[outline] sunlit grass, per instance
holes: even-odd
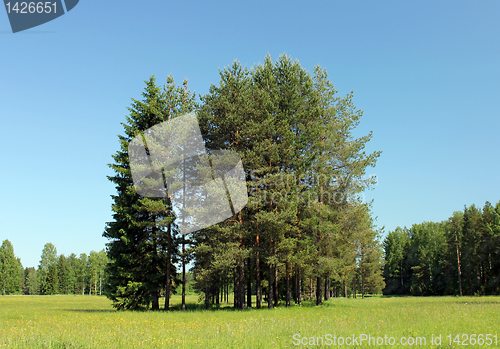
[[[374,336],[411,337],[424,336],[428,338],[441,334],[443,344],[438,348],[449,348],[447,334],[495,334],[500,338],[500,297],[468,297],[392,298],[376,297],[363,299],[332,299],[320,308],[306,302],[303,306],[281,307],[270,309],[236,311],[230,308],[204,311],[196,296],[188,296],[189,308],[198,310],[163,312],[143,312],[115,311],[106,297],[88,296],[0,296],[0,347],[13,348],[273,348],[296,348],[292,335],[297,334],[301,337],[323,337],[328,334],[344,337],[363,334]],[[180,296],[174,296],[172,302],[174,306],[180,302]],[[349,348],[371,347],[366,345],[360,346],[349,346]],[[435,347],[428,342],[426,347]],[[499,346],[483,346],[492,348]]]

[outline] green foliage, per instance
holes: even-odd
[[[15,294],[33,295],[78,294],[101,294],[101,290],[108,277],[105,271],[105,267],[107,263],[107,256],[104,249],[98,252],[92,251],[88,257],[84,252],[78,259],[74,253],[69,256],[57,255],[57,250],[51,242],[44,245],[38,269],[31,267],[23,268],[20,259],[15,257],[13,247],[9,240],[5,240],[0,248],[0,289],[4,295]]]
[[[58,260],[57,249],[52,243],[46,243],[43,248],[37,272],[38,283],[39,289],[40,294],[58,294],[58,289],[57,264]]]
[[[65,294],[69,294],[71,290],[74,283],[74,279],[72,274],[70,271],[70,267],[67,259],[64,255],[60,255],[58,259],[57,266],[58,293]]]
[[[414,295],[432,295],[441,294],[440,276],[441,272],[440,262],[443,257],[445,245],[445,233],[442,224],[437,223],[424,223],[419,225],[414,225],[410,230],[411,243],[409,253],[410,257],[408,262],[411,266],[412,273],[410,291]]]
[[[33,267],[27,267],[24,271],[24,273],[23,294],[28,295],[35,295],[37,294],[38,286],[37,282],[36,269]]]
[[[116,163],[109,165],[115,172],[114,176],[107,177],[116,185],[117,195],[113,196],[113,215],[114,221],[107,224],[103,236],[109,239],[107,246],[107,253],[110,260],[106,268],[109,277],[106,282],[105,293],[114,303],[117,308],[133,309],[137,307],[146,306],[151,302],[154,309],[159,309],[158,299],[162,290],[170,295],[176,272],[174,265],[176,260],[178,239],[176,237],[177,231],[174,222],[175,218],[169,197],[165,199],[144,197],[136,193],[133,187],[133,182],[129,165],[128,145],[132,138],[155,125],[190,112],[195,109],[194,96],[188,89],[186,79],[181,86],[177,86],[172,77],[168,77],[166,86],[162,89],[156,85],[155,77],[151,77],[146,83],[146,87],[143,93],[143,100],[134,100],[124,124],[125,135],[119,135],[120,149],[113,157]],[[94,271],[94,280],[96,280],[97,271]],[[167,168],[164,175],[169,176]],[[154,147],[155,143],[147,146]]]
[[[48,268],[46,275],[46,278],[43,280],[41,294],[46,295],[51,295],[58,294],[59,292],[59,281],[57,271],[57,265],[55,264],[51,264]]]
[[[24,274],[20,259],[15,257],[13,246],[9,240],[4,240],[0,248],[0,288],[2,295],[16,294],[20,294],[22,289]]]
[[[384,294],[405,294],[409,292],[410,283],[410,271],[406,259],[408,254],[408,250],[410,246],[410,236],[409,231],[405,228],[398,228],[388,234],[384,241],[384,256],[385,262],[384,275],[386,284],[386,288],[384,290]]]
[[[473,205],[464,208],[463,212],[456,212],[448,220],[438,223],[427,222],[413,225],[410,230],[398,228],[388,234],[384,242],[385,254],[385,269],[384,273],[387,285],[383,294],[442,295],[469,295],[498,294],[500,290],[499,278],[500,272],[500,265],[498,261],[500,257],[500,201],[494,208],[488,201],[481,211]]]
[[[102,293],[102,289],[103,279],[105,275],[105,268],[108,261],[106,253],[104,249],[98,252],[91,251],[88,258],[88,262],[90,267],[89,274],[89,286],[91,290],[93,285],[93,293],[101,295]]]
[[[313,76],[287,55],[281,55],[274,64],[269,56],[252,70],[245,69],[237,62],[221,71],[219,86],[212,85],[208,94],[203,96],[199,116],[200,125],[208,148],[230,149],[239,153],[244,166],[250,202],[243,210],[224,222],[195,234],[195,265],[194,272],[197,291],[205,293],[206,306],[217,301],[221,291],[232,288],[235,293],[235,308],[245,308],[245,294],[250,288],[259,294],[264,293],[270,307],[282,300],[289,306],[291,297],[300,304],[305,282],[314,278],[316,296],[321,298],[323,281],[327,290],[331,281],[345,284],[351,280],[359,267],[376,291],[382,287],[380,250],[367,205],[362,205],[355,201],[358,194],[372,185],[373,181],[364,179],[367,167],[374,166],[380,152],[368,154],[362,150],[372,134],[355,139],[351,134],[363,113],[356,109],[352,101],[352,93],[343,98],[337,97],[333,84],[328,80],[326,70],[316,67]]]
[[[151,305],[156,311],[160,292],[167,294],[165,309],[168,309],[169,298],[180,283],[176,275],[175,263],[185,264],[193,258],[193,288],[205,298],[205,306],[217,305],[234,292],[234,306],[241,309],[250,306],[252,292],[257,294],[257,307],[261,306],[263,298],[271,308],[283,300],[288,307],[293,299],[300,304],[306,287],[313,284],[318,304],[333,293],[330,283],[348,288],[351,280],[355,281],[352,288],[377,292],[384,286],[381,277],[381,249],[370,213],[370,206],[356,201],[362,191],[371,187],[373,180],[365,178],[367,168],[374,166],[381,152],[365,153],[364,148],[372,133],[356,139],[352,134],[363,113],[353,105],[353,93],[337,98],[335,87],[328,79],[326,70],[316,66],[313,76],[296,61],[283,54],[274,63],[269,56],[250,71],[236,61],[231,66],[220,71],[220,83],[211,87],[198,106],[187,88],[187,81],[178,87],[170,76],[164,89],[157,86],[154,77],[147,80],[142,100],[134,100],[124,124],[125,134],[120,136],[120,149],[112,158],[116,161],[109,166],[116,172],[109,179],[116,185],[117,195],[113,196],[113,222],[108,223],[103,235],[108,238],[107,251],[108,255],[106,293],[118,309],[133,309]],[[154,125],[195,110],[212,163],[216,157],[214,149],[236,151],[242,160],[249,198],[247,206],[225,221],[178,239],[175,218],[168,195],[176,188],[167,188],[167,199],[144,198],[134,190],[129,165],[128,143],[135,137]],[[142,181],[146,187],[163,179],[147,178]],[[147,146],[154,153],[160,145],[153,142]],[[166,179],[176,169],[162,169]],[[91,270],[90,279],[96,281],[96,272]]]

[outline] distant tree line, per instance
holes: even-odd
[[[410,229],[398,227],[387,235],[384,242],[385,260],[385,266],[384,273],[386,286],[383,292],[388,295],[500,295],[500,202],[493,206],[488,201],[481,210],[474,205],[464,208],[463,212],[457,211],[448,219],[439,223],[427,222],[413,225]]]
[[[0,284],[2,295],[16,294],[33,295],[78,294],[101,295],[105,280],[105,266],[107,262],[107,257],[104,249],[98,252],[91,251],[89,255],[83,253],[78,257],[73,253],[67,257],[63,255],[58,255],[57,250],[52,243],[48,243],[44,246],[38,268],[28,267],[23,269],[20,259],[15,257],[13,246],[9,240],[4,240],[0,249]]]
[[[380,152],[367,153],[364,149],[372,134],[357,138],[352,135],[363,114],[352,103],[353,93],[339,98],[324,69],[316,67],[312,75],[284,54],[274,64],[269,57],[250,71],[237,63],[220,71],[220,82],[197,102],[194,93],[189,91],[186,79],[180,87],[171,76],[163,88],[156,85],[154,76],[148,80],[141,100],[134,100],[124,123],[124,135],[119,135],[120,149],[113,157],[114,163],[110,165],[116,174],[108,178],[115,184],[117,192],[113,197],[113,221],[107,224],[103,236],[109,239],[107,249],[109,260],[106,293],[117,309],[132,309],[151,306],[153,310],[160,309],[160,297],[165,296],[163,309],[168,310],[171,294],[181,284],[182,310],[185,306],[186,267],[191,264],[195,288],[204,301],[207,308],[229,299],[231,293],[235,308],[262,307],[264,302],[271,308],[279,304],[301,303],[303,299],[313,298],[318,305],[332,296],[381,291],[384,286],[382,275],[382,247],[371,216],[370,206],[360,200],[360,194],[374,185],[374,179],[367,176],[366,169],[375,165]],[[210,149],[237,151],[242,160],[249,198],[247,206],[222,223],[185,235],[180,235],[168,187],[165,198],[152,198],[139,195],[134,189],[129,162],[128,145],[131,140],[153,126],[191,112],[196,112],[206,146],[212,159],[215,155]],[[164,177],[168,177],[173,169],[163,168]],[[256,296],[256,303],[252,305],[252,295]]]

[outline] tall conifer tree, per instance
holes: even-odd
[[[126,123],[123,123],[125,134],[119,136],[121,149],[113,156],[115,163],[110,165],[116,173],[108,178],[116,185],[117,195],[113,195],[114,222],[109,222],[103,235],[111,241],[107,243],[110,262],[107,268],[109,276],[106,292],[108,297],[114,301],[114,307],[132,309],[152,305],[153,310],[159,309],[160,290],[165,289],[165,309],[169,309],[169,300],[173,278],[175,274],[174,257],[176,253],[175,238],[174,212],[169,199],[144,197],[135,191],[129,163],[128,145],[133,138],[153,126],[194,110],[194,95],[187,90],[187,80],[182,87],[176,87],[173,78],[168,77],[166,89],[162,89],[156,85],[155,77],[151,77],[146,83],[143,100],[134,100]]]

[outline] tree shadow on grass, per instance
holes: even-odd
[[[222,311],[237,312],[254,310],[265,311],[271,311],[275,309],[287,308],[284,301],[280,301],[278,305],[272,308],[268,308],[267,302],[263,301],[260,309],[257,309],[255,303],[252,304],[252,307],[247,307],[244,309],[236,309],[232,303],[221,303],[218,305],[213,304],[206,310],[204,303],[186,303],[186,311]],[[315,300],[303,300],[301,305],[297,305],[293,301],[288,309],[297,308],[312,308],[317,307]],[[176,311],[182,312],[181,308],[181,304],[175,304],[170,306],[170,311],[178,312]],[[328,301],[324,301],[324,306],[330,307],[335,305]],[[159,310],[163,312],[163,308]]]
[[[92,313],[102,313],[115,312],[118,310],[114,309],[62,309],[65,311],[73,312]]]

